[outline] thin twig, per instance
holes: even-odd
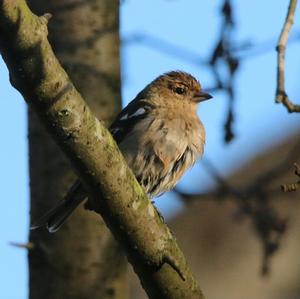
[[[287,109],[289,113],[296,112],[300,112],[300,105],[293,104],[290,100],[286,92],[285,85],[285,76],[284,72],[285,62],[285,56],[286,46],[288,39],[289,33],[294,21],[294,17],[297,3],[297,0],[290,0],[290,2],[287,14],[277,45],[276,49],[278,54],[277,57],[277,82],[276,97],[275,99],[276,103],[282,103]]]
[[[35,248],[35,247],[34,243],[30,242],[24,243],[10,242],[9,244],[12,246],[23,249],[31,250]]]

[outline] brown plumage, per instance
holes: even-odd
[[[196,113],[197,104],[212,97],[208,94],[203,92],[199,83],[194,77],[187,73],[178,71],[174,71],[161,75],[144,88],[128,106],[123,109],[111,126],[110,130],[124,156],[139,182],[150,197],[155,197],[173,188],[186,170],[194,164],[197,158],[203,154],[205,139],[205,130]],[[82,186],[78,180],[72,187],[65,198],[60,204],[45,215],[33,228],[46,225],[51,232],[56,231],[77,206],[85,199],[86,195]]]

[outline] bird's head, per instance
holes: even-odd
[[[191,75],[185,72],[179,71],[172,71],[162,75],[158,77],[149,84],[146,89],[148,94],[153,98],[164,101],[181,102],[190,104],[195,105],[201,102],[212,98],[211,95],[203,91],[199,82]]]

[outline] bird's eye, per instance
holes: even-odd
[[[185,93],[185,89],[181,87],[177,87],[173,90],[178,94],[184,94]]]

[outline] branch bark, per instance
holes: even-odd
[[[131,172],[112,137],[101,122],[95,118],[81,96],[77,91],[55,57],[47,38],[47,28],[48,14],[38,18],[30,10],[24,0],[0,0],[0,51],[8,67],[12,85],[21,92],[27,102],[33,108],[61,148],[66,154],[79,177],[85,185],[91,197],[93,209],[100,213],[117,240],[121,243],[127,254],[129,260],[132,264],[150,298],[176,298],[181,299],[204,298],[201,291],[189,269],[183,254],[180,250],[173,236],[158,214]]]
[[[289,113],[296,112],[300,112],[300,105],[297,105],[291,102],[286,92],[285,85],[285,56],[286,46],[288,39],[289,33],[294,21],[294,17],[297,3],[297,0],[290,0],[290,2],[286,18],[276,47],[277,53],[277,82],[276,97],[275,99],[276,103],[282,103],[287,109]]]

